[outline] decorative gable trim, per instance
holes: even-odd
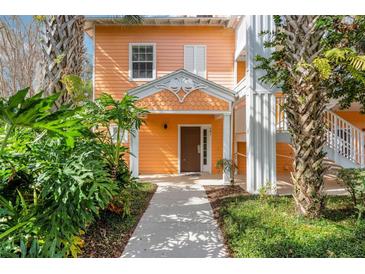
[[[207,80],[184,69],[181,69],[166,75],[158,79],[152,81],[128,91],[128,94],[140,98],[140,99],[151,95],[162,90],[168,90],[174,94],[178,99],[180,103],[183,103],[185,99],[192,91],[196,90],[200,90],[218,98],[222,99],[228,102],[234,102],[235,99],[233,91],[230,90],[211,81]]]
[[[178,78],[180,77],[175,77],[171,79],[168,79],[162,83],[160,84],[156,84],[156,87],[159,88],[171,91],[178,99],[180,103],[183,103],[185,99],[192,91],[206,88],[206,86],[201,84],[196,81],[195,81],[190,78],[184,77]]]

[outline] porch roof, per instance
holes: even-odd
[[[157,16],[143,16],[143,21],[136,25],[149,26],[199,26],[214,27],[235,28],[239,20],[240,16],[218,15],[204,15],[206,16],[198,15],[193,16],[181,15],[172,16],[166,15],[161,15]],[[94,37],[94,25],[124,25],[131,26],[131,25],[122,20],[120,16],[86,16],[85,31],[90,37]]]
[[[234,102],[235,98],[234,92],[229,89],[204,78],[188,71],[184,69],[179,69],[152,81],[146,83],[138,87],[129,90],[128,94],[138,97],[140,99],[151,95],[162,90],[168,90],[177,95],[182,89],[186,94],[186,96],[191,92],[195,90],[200,90],[208,94],[213,96],[224,100],[228,102]]]

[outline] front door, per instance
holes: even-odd
[[[200,172],[201,163],[200,162],[201,157],[200,154],[200,145],[201,137],[200,135],[201,131],[200,127],[181,127],[180,139],[181,157],[181,163],[180,172]]]

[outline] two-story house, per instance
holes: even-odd
[[[246,177],[248,191],[254,193],[266,182],[271,181],[274,188],[277,174],[290,172],[292,163],[290,141],[286,126],[285,115],[279,106],[283,99],[278,91],[261,84],[259,80],[261,73],[255,69],[255,56],[259,54],[264,55],[270,53],[263,47],[264,39],[259,33],[274,28],[271,16],[171,16],[145,17],[141,25],[126,25],[110,17],[89,17],[87,21],[87,32],[94,42],[94,98],[107,91],[119,100],[126,93],[139,97],[138,105],[149,110],[145,123],[135,136],[130,136],[126,142],[130,145],[131,155],[129,161],[130,168],[135,176],[143,174],[182,174],[190,172],[215,174],[221,176],[216,164],[219,159],[234,159],[238,166],[238,173]],[[328,158],[342,166],[364,166],[364,139],[365,117],[359,113],[359,107],[355,105],[347,111],[338,111],[334,105],[328,111]],[[223,183],[229,182],[229,170],[223,172]]]

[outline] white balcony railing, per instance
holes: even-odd
[[[324,120],[327,126],[326,135],[327,141],[327,145],[331,148],[337,153],[353,162],[358,165],[364,167],[365,156],[364,153],[365,135],[361,130],[342,118],[331,111],[326,111]]]
[[[355,164],[361,167],[365,167],[365,133],[360,129],[350,123],[331,111],[326,111],[324,119],[324,122],[326,126],[326,143],[328,147],[332,149],[338,154],[344,157]],[[276,98],[276,128],[277,132],[287,132],[288,130],[286,115],[283,106],[285,98],[281,96]]]
[[[276,97],[276,128],[277,132],[287,132],[288,130],[287,122],[286,118],[286,114],[283,107],[285,101],[285,97],[281,96],[277,96],[279,97]]]

